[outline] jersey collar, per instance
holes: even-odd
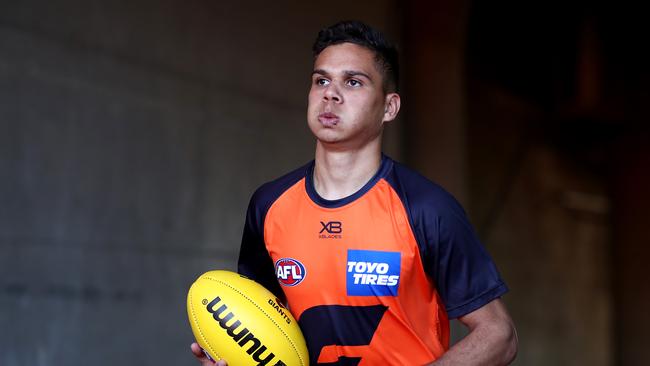
[[[387,173],[393,165],[393,160],[383,154],[382,155],[381,163],[378,170],[372,178],[361,188],[356,192],[344,198],[333,200],[329,200],[321,197],[316,191],[314,187],[313,177],[314,171],[315,161],[312,161],[308,166],[306,170],[305,182],[307,194],[313,202],[322,207],[327,208],[337,208],[349,204],[362,196],[372,188],[381,178],[385,177]]]

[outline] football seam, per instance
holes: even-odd
[[[194,322],[203,340],[210,348],[210,350],[217,358],[222,359],[222,358],[212,347],[209,341],[208,341],[204,335],[197,318],[196,315],[194,307],[193,296],[191,290],[190,293],[190,303],[192,304],[191,308],[192,316]]]
[[[231,285],[230,284],[218,279],[210,277],[203,277],[203,278],[218,282],[228,287],[239,294],[245,298],[262,312],[276,327],[285,337],[289,342],[294,350],[295,353],[298,357],[300,359],[301,365],[305,365],[304,361],[297,349],[296,346],[292,340],[288,335],[269,314],[254,301],[250,298],[247,295]]]

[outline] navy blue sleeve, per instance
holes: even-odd
[[[271,257],[267,251],[264,239],[264,222],[267,213],[272,204],[290,187],[303,178],[308,168],[308,164],[258,188],[251,198],[247,211],[238,262],[238,272],[254,280],[262,285],[284,301],[284,294],[275,275],[275,267]]]
[[[262,285],[277,296],[283,298],[282,291],[274,273],[274,264],[265,246],[263,232],[263,225],[265,214],[263,208],[259,206],[256,197],[257,191],[251,199],[248,207],[239,255],[238,266],[238,272],[243,275],[254,280]]]
[[[425,271],[435,282],[437,290],[445,305],[449,318],[457,318],[472,312],[507,292],[507,287],[502,280],[494,263],[478,238],[463,209],[457,201],[442,188],[416,173],[396,163],[393,172],[387,179],[396,190],[405,205],[413,231],[417,240]]]
[[[455,318],[468,314],[507,292],[507,288],[500,276],[494,263],[482,244],[478,239],[462,208],[453,198],[449,195],[445,211],[437,215],[435,224],[431,223],[418,229],[427,242],[423,244],[431,249],[423,259],[426,270],[436,281],[450,318]]]

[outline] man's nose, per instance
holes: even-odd
[[[324,101],[331,102],[339,103],[342,101],[342,97],[339,92],[338,87],[333,84],[330,84],[325,91],[324,96]]]

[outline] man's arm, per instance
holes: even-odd
[[[439,359],[434,362],[429,366],[465,365],[470,366],[490,365],[508,365],[514,360],[517,351],[518,341],[514,324],[501,300],[496,299],[476,310],[457,319],[469,328],[469,334],[453,346]]]

